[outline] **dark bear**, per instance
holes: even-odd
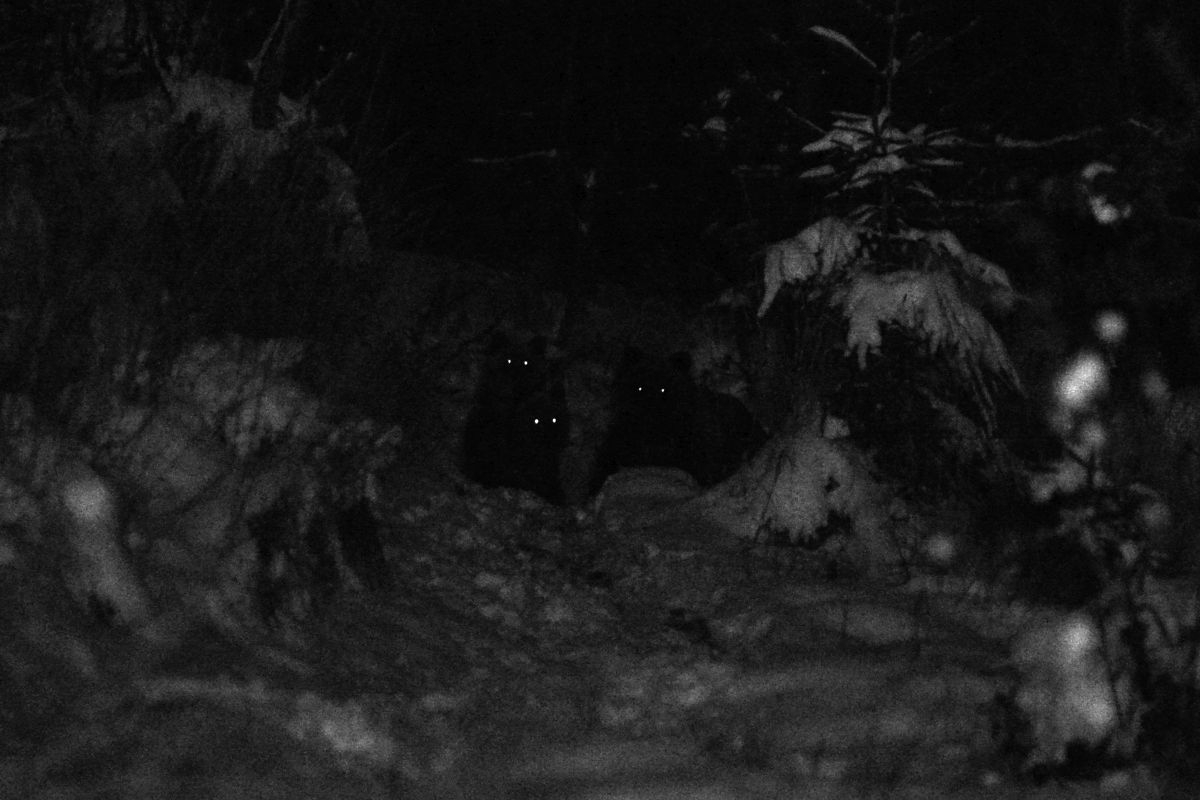
[[[550,358],[548,340],[540,335],[523,341],[498,332],[489,344],[473,408],[466,424],[462,466],[466,476],[488,487],[501,486],[531,490],[552,502],[561,502],[559,460],[568,436],[567,412],[562,372],[558,361]]]
[[[691,377],[691,356],[682,352],[667,359],[653,357],[633,348],[627,348],[614,377],[611,409],[613,422],[601,451],[597,484],[618,469],[639,466],[662,466],[679,468],[693,475],[702,486],[712,485],[730,476],[765,439],[765,434],[742,403],[735,398],[697,385]]]
[[[502,486],[533,491],[552,503],[560,503],[562,499],[559,471],[560,456],[568,438],[567,408],[562,396],[543,391],[508,402],[493,400],[478,403],[468,419],[464,439],[463,470],[466,476],[486,487]]]
[[[679,374],[664,360],[650,356],[635,348],[627,347],[614,374],[610,403],[611,419],[609,430],[600,452],[597,484],[609,475],[622,468],[644,466],[669,466],[691,471],[687,454],[690,431],[690,405],[691,388],[679,379]]]

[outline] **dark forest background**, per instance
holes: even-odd
[[[644,299],[638,339],[663,327],[647,298],[662,298],[685,315],[731,289],[758,306],[765,251],[826,215],[856,215],[855,172],[888,164],[888,136],[902,138],[902,172],[868,180],[884,237],[942,228],[1007,271],[1020,302],[991,319],[1030,386],[1050,379],[1056,363],[1083,342],[1097,310],[1116,307],[1131,323],[1130,349],[1179,387],[1200,382],[1200,315],[1194,254],[1200,230],[1200,11],[1192,3],[1127,0],[1039,3],[878,0],[858,2],[429,2],[38,0],[0,5],[0,261],[6,284],[2,377],[48,399],[90,367],[82,355],[118,333],[97,330],[97,307],[121,308],[111,318],[140,319],[175,344],[218,331],[362,343],[364,364],[396,364],[395,346],[417,351],[447,336],[426,319],[394,321],[405,305],[440,314],[387,253],[420,253],[501,270],[536,288],[506,288],[510,295],[557,292],[580,328],[608,328],[616,347],[615,316],[578,311],[606,291]],[[815,153],[812,144],[854,118],[878,124],[872,135]],[[1124,211],[1112,225],[1095,218],[1095,200]],[[562,326],[516,325],[556,338]]]
[[[550,283],[573,283],[596,274],[704,294],[753,275],[753,254],[765,243],[796,232],[820,205],[820,195],[796,183],[800,148],[839,110],[869,113],[881,103],[879,83],[845,52],[808,32],[816,24],[839,31],[875,60],[886,54],[890,37],[899,36],[904,67],[890,106],[902,124],[955,127],[984,145],[999,135],[1042,141],[1093,131],[1068,146],[1002,154],[976,151],[943,199],[993,200],[1004,190],[1019,192],[1094,158],[1117,159],[1124,168],[1170,151],[1174,169],[1192,166],[1200,95],[1196,47],[1200,13],[1193,3],[1126,0],[1095,2],[727,2],[327,2],[94,2],[8,2],[0,13],[0,120],[12,134],[31,107],[67,98],[89,109],[148,92],[164,69],[199,71],[248,84],[267,80],[251,66],[264,55],[279,91],[308,101],[332,146],[353,169],[375,243],[479,257],[513,268],[539,270]],[[736,96],[723,113],[734,126],[721,147],[697,132],[715,111],[715,97],[730,89]]]

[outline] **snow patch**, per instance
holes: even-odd
[[[150,603],[122,544],[117,498],[111,486],[83,464],[71,464],[64,467],[65,475],[56,492],[61,508],[61,521],[71,562],[67,577],[68,586],[81,604],[99,603],[124,624],[136,624],[149,620]]]

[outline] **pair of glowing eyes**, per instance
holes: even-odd
[[[639,385],[636,389],[637,393],[641,393],[651,394],[655,391],[651,388]],[[664,387],[658,387],[658,394],[666,394],[666,388]]]
[[[558,425],[559,421],[557,417],[551,416],[547,417],[543,416],[534,416],[531,421],[533,426],[538,427],[546,427]],[[508,367],[523,369],[532,367],[532,362],[528,359],[523,359],[512,357],[506,358],[506,363]]]

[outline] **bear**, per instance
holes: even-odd
[[[462,466],[465,476],[485,487],[505,487],[529,490],[551,503],[562,503],[562,491],[559,476],[560,457],[568,439],[568,420],[566,402],[561,394],[542,390],[506,401],[501,398],[489,398],[477,404],[467,420]]]
[[[618,469],[643,466],[675,467],[689,473],[703,486],[711,486],[732,475],[749,455],[766,440],[766,434],[738,398],[698,386],[691,376],[691,356],[684,351],[665,358],[651,356],[633,347],[627,347],[614,376],[611,398],[611,424],[598,460],[599,466],[594,488]]]
[[[533,491],[552,503],[562,503],[562,491],[559,478],[559,461],[568,439],[568,417],[562,368],[559,360],[551,358],[547,337],[535,335],[523,341],[502,333],[493,336],[485,354],[484,368],[464,432],[461,467],[465,476],[487,487],[503,486]]]
[[[665,466],[688,470],[689,464],[686,456],[690,431],[689,389],[665,360],[653,357],[634,347],[626,347],[613,377],[610,399],[610,425],[598,458],[597,484],[619,469],[644,466]]]

